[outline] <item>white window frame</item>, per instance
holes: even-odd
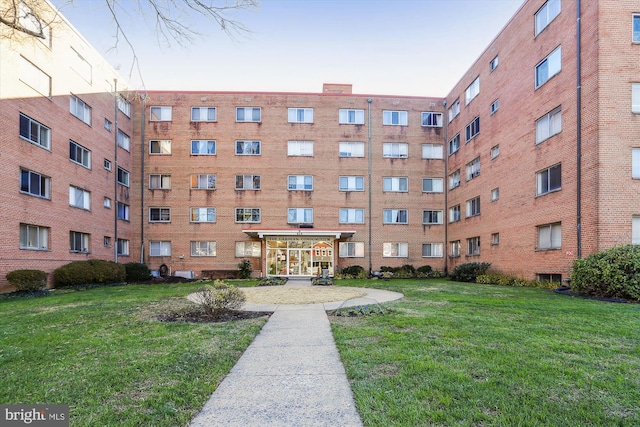
[[[640,113],[640,83],[632,83],[631,105],[631,109],[632,113]]]
[[[383,258],[408,258],[408,242],[384,242],[383,245]]]
[[[217,219],[216,214],[216,207],[191,207],[190,210],[190,223],[216,223]]]
[[[364,176],[339,176],[339,191],[345,191],[349,192],[353,191],[357,192],[364,191]]]
[[[539,144],[555,135],[560,133],[562,130],[562,112],[560,106],[536,120],[536,144]]]
[[[236,241],[235,244],[235,257],[239,258],[243,258],[247,257],[252,258],[260,258],[262,255],[262,243],[259,241]]]
[[[535,88],[538,88],[544,84],[561,71],[562,67],[562,63],[561,46],[559,46],[535,66]]]
[[[453,138],[449,140],[449,156],[453,154],[459,150],[460,148],[460,135],[458,132]]]
[[[423,127],[443,127],[443,113],[439,112],[421,112],[421,123]]]
[[[149,190],[171,190],[171,174],[149,174]]]
[[[365,224],[365,210],[362,208],[339,208],[339,224]]]
[[[467,256],[479,256],[480,254],[480,238],[479,236],[475,236],[467,239]]]
[[[19,134],[22,139],[49,151],[51,150],[51,132],[50,128],[22,113],[20,113],[19,130]]]
[[[545,224],[537,226],[537,245],[536,250],[552,250],[561,249],[562,245],[562,235],[561,222],[557,222],[555,223]]]
[[[127,204],[118,201],[117,204],[117,218],[120,220],[129,221],[130,219],[130,206]]]
[[[70,160],[74,163],[79,165],[87,169],[91,169],[91,151],[79,144],[72,140],[69,140],[70,150]]]
[[[103,202],[103,207],[107,209],[111,209],[112,203],[112,202],[111,198],[107,197],[104,197]]]
[[[387,143],[383,143],[383,158],[408,158],[408,143],[402,142],[395,143],[389,142],[385,142]]]
[[[640,245],[640,215],[633,215],[632,217],[631,232],[631,244],[636,245]]]
[[[191,140],[190,151],[190,155],[202,156],[213,155],[217,155],[217,145],[216,140]]]
[[[217,107],[191,107],[191,122],[217,122]],[[203,118],[203,112],[205,118]]]
[[[443,249],[444,243],[422,243],[422,258],[443,258]],[[426,255],[425,252],[429,252]]]
[[[457,241],[451,241],[450,244],[450,257],[460,257],[461,255],[461,244],[460,240],[455,240]]]
[[[91,127],[91,107],[75,95],[71,94],[69,100],[70,98],[70,113],[83,122]]]
[[[443,178],[422,178],[422,193],[440,193],[444,192],[444,187]]]
[[[408,192],[408,177],[383,177],[383,192]]]
[[[461,220],[461,215],[460,206],[459,204],[449,208],[449,223],[457,222]]]
[[[439,225],[443,224],[443,218],[444,214],[443,210],[430,209],[422,210],[422,225]]]
[[[450,174],[449,177],[449,189],[452,190],[460,186],[461,184],[461,174],[460,169],[459,169]]]
[[[119,111],[123,113],[127,118],[130,118],[131,104],[130,102],[125,99],[122,95],[118,95],[117,99],[117,103]]]
[[[479,176],[480,176],[480,157],[478,156],[470,162],[466,164],[466,181],[469,181]]]
[[[465,131],[466,139],[466,143],[470,142],[473,139],[479,134],[480,130],[480,118],[481,117],[477,116],[466,126]]]
[[[148,216],[148,223],[171,223],[171,207],[149,207]]]
[[[117,248],[116,248],[118,255],[123,256],[129,256],[130,254],[129,250],[130,244],[129,240],[125,239],[122,239],[118,238],[116,242]]]
[[[73,207],[85,210],[91,210],[91,194],[89,191],[70,185],[69,188],[69,205]]]
[[[480,78],[479,76],[466,88],[465,93],[465,105],[467,105],[474,99],[479,95],[480,87]]]
[[[250,122],[257,123],[261,122],[261,107],[236,107],[236,122]],[[253,114],[257,112],[257,118],[255,114]]]
[[[562,189],[562,174],[561,163],[549,167],[537,172],[536,175],[536,195],[539,196],[558,191]],[[556,176],[551,174],[559,174]]]
[[[313,141],[288,141],[287,156],[298,156],[313,157]]]
[[[481,214],[480,201],[480,196],[477,196],[473,198],[466,201],[466,217],[468,218],[478,216]]]
[[[632,156],[631,160],[632,166],[632,178],[635,179],[640,179],[640,148],[632,148]]]
[[[118,129],[117,134],[118,146],[122,148],[127,151],[130,151],[130,137],[120,129]]]
[[[448,118],[449,122],[450,122],[457,117],[460,113],[460,100],[458,99],[452,103],[448,110]]]
[[[35,197],[50,200],[51,194],[51,178],[47,176],[31,170],[20,168],[20,192]],[[32,184],[36,181],[33,179],[37,180],[37,188],[32,188]]]
[[[339,242],[339,258],[364,258],[364,251],[365,247],[364,242]]]
[[[349,124],[364,125],[364,109],[339,109],[339,124]]]
[[[408,126],[408,111],[394,110],[383,110],[383,125],[400,126]]]
[[[499,235],[499,233],[492,233],[491,236],[491,245],[499,245],[500,240]]]
[[[245,174],[235,174],[235,190],[261,190],[261,175]],[[238,184],[241,183],[240,187]]]
[[[313,191],[313,175],[289,175],[287,179],[287,186],[289,191]]]
[[[49,248],[50,227],[46,227],[29,224],[21,223],[20,226],[19,248],[27,250],[48,250]]]
[[[408,209],[383,209],[383,224],[408,224]]]
[[[499,151],[499,145],[496,145],[492,147],[490,151],[490,156],[492,160],[498,157],[500,152]]]
[[[288,208],[287,213],[287,223],[292,224],[313,224],[313,208]]]
[[[106,118],[104,120],[104,127],[108,132],[112,132],[112,122]]]
[[[70,252],[79,253],[89,253],[90,249],[89,250],[90,238],[90,234],[81,232],[74,231],[70,231]]]
[[[215,241],[190,241],[190,255],[193,257],[213,257],[217,256],[217,245]]]
[[[444,153],[444,148],[442,144],[422,144],[422,149],[421,151],[422,155],[422,159],[443,159]]]
[[[261,208],[240,207],[242,208],[235,208],[234,213],[234,219],[236,223],[261,223]]]
[[[149,155],[172,155],[172,140],[166,139],[161,140],[149,140]]]
[[[640,43],[640,14],[635,13],[633,14],[632,15],[632,43]]]
[[[150,109],[149,122],[155,122],[172,121],[172,106],[151,106]]]
[[[171,246],[171,241],[153,241],[153,240],[149,242],[149,257],[160,257],[171,256],[172,249]]]
[[[216,190],[216,174],[192,174],[190,177],[190,188],[194,190]]]
[[[495,188],[491,190],[491,201],[495,201],[499,200],[499,188]]]
[[[490,62],[490,71],[494,71],[497,68],[499,64],[499,57],[497,54]]]
[[[496,113],[498,111],[499,107],[499,101],[497,98],[490,106],[490,115],[492,115]]]
[[[126,187],[130,187],[130,172],[125,169],[121,167],[118,167],[117,174],[117,183]]]
[[[288,108],[288,123],[302,123],[309,124],[313,123],[313,108],[297,108]]]
[[[339,157],[354,157],[361,158],[365,157],[365,143],[358,141],[344,141],[339,143]]]
[[[541,32],[560,14],[561,10],[561,0],[549,0],[535,13],[534,19],[535,33],[535,37]]]
[[[249,156],[261,156],[261,141],[241,140],[236,140],[235,145],[235,154],[240,156],[244,155]]]

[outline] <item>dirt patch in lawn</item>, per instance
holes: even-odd
[[[346,300],[366,296],[366,292],[358,289],[339,288],[329,287],[302,287],[298,288],[292,287],[257,287],[255,288],[240,288],[245,294],[248,303],[261,304],[312,304]]]
[[[265,316],[269,317],[274,312],[257,312],[233,310],[232,311],[228,311],[215,316],[212,316],[202,311],[178,312],[158,315],[158,320],[165,322],[184,322],[195,323],[212,322],[214,323],[257,318]]]

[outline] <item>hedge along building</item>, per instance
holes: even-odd
[[[444,270],[444,216],[443,103],[441,98],[380,96],[353,94],[350,85],[325,84],[322,93],[150,92],[135,119],[142,147],[134,150],[134,162],[145,172],[134,177],[133,184],[142,188],[144,207],[138,220],[142,234],[140,252],[153,270],[165,265],[170,271],[197,277],[236,271],[239,260],[250,258],[255,275],[312,276],[357,264],[368,270],[388,266],[429,264],[435,269]]]

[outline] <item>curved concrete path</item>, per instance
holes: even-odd
[[[251,426],[332,426],[357,427],[363,424],[356,409],[348,380],[332,335],[326,311],[340,307],[344,301],[321,304],[295,305],[268,305],[246,304],[244,310],[275,311],[259,334],[215,391],[200,413],[190,423],[191,427],[210,426],[246,427]],[[363,289],[368,292],[366,297],[350,300],[343,306],[348,306],[391,301],[403,297],[400,293],[370,289]],[[286,287],[310,286],[310,281],[290,280]]]

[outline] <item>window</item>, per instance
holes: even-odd
[[[191,176],[191,181],[190,188],[193,189],[216,190],[216,174],[196,174]]]
[[[124,99],[120,94],[117,99],[117,103],[119,111],[121,111],[125,116],[130,118],[130,114],[131,104],[125,99]]]
[[[90,63],[71,46],[71,53],[69,58],[70,64],[70,68],[73,70],[82,78],[88,83],[92,84],[92,67]]]
[[[383,209],[383,224],[408,224],[408,211],[405,209]]]
[[[449,122],[451,122],[454,118],[458,116],[460,112],[460,102],[458,98],[451,106],[448,110],[448,114]]]
[[[467,239],[467,255],[470,256],[476,256],[480,255],[480,238],[481,237],[478,236]]]
[[[313,156],[313,141],[288,141],[288,156]]]
[[[302,223],[309,224],[313,223],[313,208],[288,208],[288,223]]]
[[[364,191],[364,176],[339,176],[339,191]]]
[[[422,191],[429,193],[443,193],[443,178],[422,178]]]
[[[117,254],[123,256],[127,256],[130,254],[129,249],[129,240],[123,239],[117,239]]]
[[[86,233],[71,231],[70,234],[70,252],[86,253],[90,252],[89,251],[89,245],[90,235]]]
[[[104,208],[111,209],[111,199],[107,197],[104,197],[103,202],[103,204]]]
[[[235,242],[235,257],[261,257],[261,241],[243,241],[241,242]]]
[[[190,222],[199,223],[216,223],[216,208],[210,207],[196,207],[194,208],[190,208]]]
[[[172,121],[172,106],[151,106],[150,109],[150,121]]]
[[[443,244],[441,243],[426,243],[422,245],[422,257],[443,257]]]
[[[171,175],[165,174],[149,174],[149,189],[155,190],[158,189],[163,190],[167,190],[171,189]]]
[[[467,105],[477,96],[478,96],[480,88],[480,80],[478,76],[465,91],[465,105]]]
[[[190,254],[195,257],[202,256],[212,257],[216,256],[216,241],[190,241]]]
[[[450,155],[456,152],[460,149],[460,134],[456,134],[449,142],[449,155]]]
[[[632,216],[632,237],[631,244],[636,245],[640,245],[640,216],[636,215]]]
[[[562,275],[560,274],[550,274],[540,273],[542,274],[537,274],[537,280],[540,282],[551,282],[560,283],[562,280]]]
[[[439,144],[422,144],[422,159],[443,159],[443,145]]]
[[[561,71],[561,47],[559,46],[548,56],[535,67],[535,87],[537,88],[542,85],[552,77],[557,74]]]
[[[235,190],[260,190],[260,186],[261,176],[259,175],[235,175]]]
[[[449,222],[451,223],[455,222],[460,221],[461,217],[460,212],[460,205],[455,205],[457,206],[450,207],[449,210]]]
[[[103,239],[103,245],[106,247],[111,247],[111,237],[107,236],[104,236]]]
[[[75,207],[87,210],[90,210],[90,192],[70,185],[69,190],[69,205]]]
[[[130,219],[130,209],[129,205],[119,202],[117,202],[117,218],[121,220],[129,221]]]
[[[408,257],[408,243],[383,243],[383,257]]]
[[[461,244],[459,240],[455,241],[450,242],[450,256],[453,257],[460,257],[461,251]]]
[[[499,156],[499,145],[497,145],[492,147],[490,153],[491,159],[494,159]]]
[[[364,110],[356,109],[339,109],[339,124],[364,124]]]
[[[236,107],[236,122],[261,122],[261,108],[257,107]]]
[[[561,189],[561,163],[538,172],[536,175],[537,181],[537,195],[542,195],[551,192],[556,191]]]
[[[20,114],[20,135],[23,139],[40,146],[50,151],[51,145],[51,137],[49,128],[23,114]]]
[[[480,197],[478,196],[472,199],[471,199],[466,202],[466,217],[470,217],[480,215]]]
[[[31,62],[24,57],[20,56],[21,60],[19,64],[18,76],[21,81],[41,95],[47,97],[51,97],[51,77]]]
[[[538,244],[537,249],[539,250],[560,249],[562,241],[561,223],[555,223],[549,224],[541,225],[537,227],[538,235]]]
[[[497,56],[490,61],[490,71],[492,71],[496,69],[499,64],[499,57]]]
[[[491,236],[492,241],[491,242],[492,245],[498,245],[499,243],[499,233],[493,233]]]
[[[499,188],[496,188],[491,190],[491,201],[495,201],[499,200]]]
[[[477,117],[467,125],[465,130],[466,134],[466,142],[468,142],[476,136],[480,131],[480,119],[481,118]]]
[[[87,124],[87,125],[91,126],[91,108],[81,100],[74,95],[70,95],[70,113]]]
[[[261,212],[260,208],[235,208],[235,221],[238,223],[259,223],[261,220]]]
[[[364,242],[339,242],[339,257],[344,258],[356,257],[360,258],[364,257]]]
[[[466,164],[466,180],[468,181],[477,177],[480,175],[480,157],[478,157]]]
[[[383,143],[383,157],[388,158],[408,158],[408,143]]]
[[[190,155],[216,155],[216,140],[191,140],[191,150]]]
[[[112,122],[105,118],[104,121],[104,128],[109,132],[113,131],[112,130]]]
[[[490,106],[490,115],[493,115],[499,108],[499,100],[495,100]]]
[[[50,230],[48,227],[44,227],[27,224],[20,224],[20,240],[19,244],[20,249],[41,250],[45,250],[49,249],[49,238]]]
[[[24,169],[21,169],[20,174],[20,191],[34,196],[46,199],[50,199],[50,183],[51,179],[48,177],[35,172]]]
[[[422,112],[421,115],[422,126],[427,127],[443,127],[443,114],[434,112]]]
[[[561,0],[548,0],[538,11],[535,15],[535,34],[536,36],[550,24],[550,22],[558,16],[561,10]]]
[[[150,241],[150,249],[149,256],[171,256],[171,241]]]
[[[304,190],[309,191],[313,190],[313,176],[307,175],[289,175],[288,178],[288,190]]]
[[[393,111],[383,110],[383,125],[399,125],[406,126],[408,122],[407,119],[408,115],[408,111]]]
[[[640,148],[636,148],[632,149],[632,178],[636,179],[640,179]]]
[[[461,174],[459,169],[449,175],[449,186],[450,190],[454,189],[460,186],[461,180]]]
[[[288,123],[313,123],[313,108],[288,108]]]
[[[261,155],[261,141],[246,141],[242,140],[240,141],[236,141],[236,152],[235,150],[236,155]]]
[[[149,222],[171,222],[171,212],[170,208],[166,207],[149,207]]]
[[[443,224],[443,211],[441,210],[423,210],[423,224]]]
[[[171,155],[171,140],[150,140],[150,154],[165,155]]]
[[[632,20],[633,18],[632,33],[632,41],[635,43],[640,43],[640,15],[636,14],[634,14]]]
[[[640,113],[640,83],[632,83],[632,113]]]
[[[191,121],[196,122],[215,122],[217,119],[217,112],[216,107],[191,107]]]
[[[91,167],[91,152],[87,149],[76,143],[70,140],[70,160],[88,169],[92,168]]]
[[[341,208],[339,211],[339,223],[344,224],[351,224],[349,223],[358,224],[364,224],[365,221],[364,216],[364,209],[358,208]]]
[[[118,167],[117,174],[117,182],[122,185],[129,187],[130,177],[130,176],[129,172],[124,169],[120,167]]]
[[[383,191],[388,192],[408,192],[408,177],[383,177]]]
[[[559,107],[548,113],[536,121],[536,144],[540,143],[554,135],[559,133],[562,129],[561,108]]]
[[[103,165],[105,170],[109,171],[110,172],[112,170],[111,161],[107,159],[104,159]]]
[[[364,150],[365,146],[364,142],[339,142],[339,157],[364,157]]]
[[[125,133],[118,129],[117,138],[118,142],[118,146],[122,148],[127,151],[130,151],[130,137]]]

